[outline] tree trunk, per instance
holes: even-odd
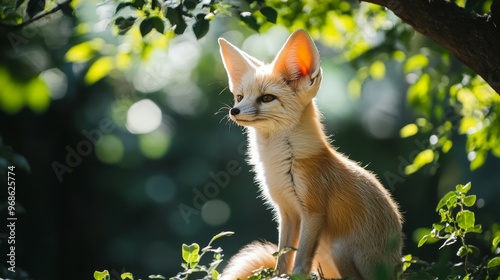
[[[412,26],[415,30],[433,40],[450,51],[454,55],[462,62],[473,70],[479,75],[500,95],[500,26],[496,26],[489,15],[482,16],[469,12],[453,3],[442,0],[360,0],[367,2],[383,6],[389,9],[406,23]]]

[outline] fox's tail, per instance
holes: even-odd
[[[276,260],[273,254],[278,250],[276,245],[268,242],[259,242],[255,241],[246,246],[230,259],[228,264],[222,273],[220,280],[233,280],[240,279],[245,280],[254,274],[251,272],[262,267],[267,268],[274,268],[276,264]]]

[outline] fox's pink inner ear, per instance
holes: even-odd
[[[312,79],[316,77],[320,70],[319,57],[319,53],[314,43],[306,31],[302,30],[296,30],[289,38],[276,57],[274,63],[274,71],[280,73],[289,80],[296,80],[302,77],[308,76]]]

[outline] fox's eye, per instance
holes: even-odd
[[[262,96],[261,95],[260,99],[262,102],[267,103],[272,101],[277,98],[273,95],[269,94],[266,94]]]
[[[243,97],[242,95],[237,95],[236,98],[237,102],[242,102],[240,101],[244,98]]]

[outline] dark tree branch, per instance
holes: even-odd
[[[448,50],[462,62],[473,70],[479,75],[500,95],[500,28],[495,25],[489,16],[480,16],[474,13],[471,13],[453,3],[441,0],[359,0],[383,6],[391,10],[406,23],[412,26],[415,30],[433,40]]]
[[[32,23],[57,12],[60,10],[62,10],[66,9],[69,5],[71,1],[72,0],[67,0],[67,1],[60,3],[50,11],[40,14],[37,15],[19,24],[13,24],[2,22],[0,20],[0,28],[3,28],[13,30],[17,30],[22,28]]]

